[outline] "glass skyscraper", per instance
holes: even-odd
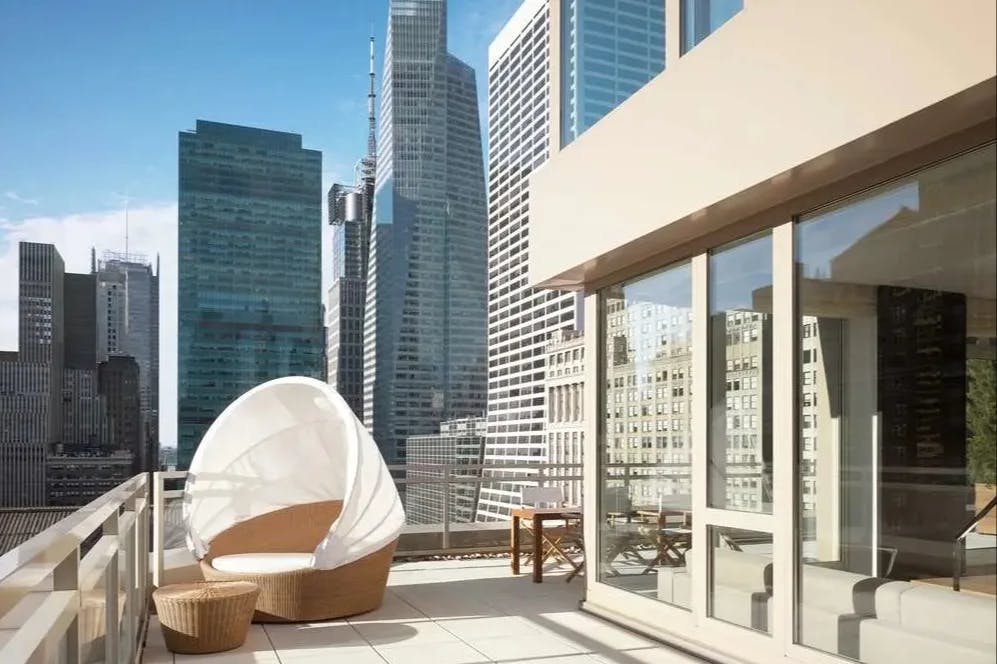
[[[685,54],[743,9],[743,0],[681,0],[681,53]]]
[[[303,149],[300,135],[198,120],[195,131],[179,133],[179,285],[178,468],[187,467],[200,440],[217,415],[238,396],[263,381],[289,375],[324,377],[324,333],[321,309],[321,152]]]
[[[486,306],[486,219],[484,177],[474,70],[447,52],[446,0],[390,0],[382,87],[373,228],[371,236],[365,318],[364,375],[364,420],[388,461],[404,459],[404,441],[407,436],[435,433],[441,421],[482,414],[485,406]]]
[[[561,146],[567,145],[663,70],[665,66],[665,0],[550,0],[561,2]]]

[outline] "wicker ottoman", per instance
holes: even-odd
[[[260,590],[254,582],[204,582],[170,585],[156,589],[152,594],[167,648],[173,652],[185,654],[200,654],[218,652],[239,647],[245,641]]]

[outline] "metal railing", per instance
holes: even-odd
[[[148,617],[149,475],[139,474],[0,557],[0,663],[17,664],[32,662],[79,664],[96,661],[115,662],[138,662],[141,641]]]
[[[965,526],[956,537],[953,546],[953,575],[952,584],[953,590],[957,592],[961,590],[961,579],[966,563],[966,539],[971,532],[977,528],[977,527],[989,513],[997,507],[997,496],[989,501],[987,505],[974,516]]]
[[[508,551],[508,525],[502,522],[456,521],[452,512],[455,488],[471,485],[480,490],[483,485],[543,485],[582,482],[582,464],[481,463],[477,464],[397,464],[388,466],[396,485],[402,493],[408,487],[439,485],[444,489],[438,507],[442,515],[438,522],[406,524],[395,557],[439,555],[459,553],[492,553]],[[157,588],[164,580],[165,554],[171,541],[179,547],[183,526],[178,510],[167,511],[169,502],[183,497],[183,488],[166,488],[166,483],[177,483],[186,478],[186,471],[165,471],[153,473],[153,536],[152,583]],[[485,473],[500,472],[502,476],[493,476]],[[494,537],[479,535],[493,533]],[[432,473],[438,476],[425,476]]]

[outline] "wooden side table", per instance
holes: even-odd
[[[157,589],[152,593],[167,648],[172,652],[186,654],[203,654],[224,651],[239,647],[245,641],[261,589],[254,583],[238,581],[234,582],[204,582],[169,585]]]

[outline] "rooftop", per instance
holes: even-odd
[[[175,656],[167,651],[154,616],[150,622],[142,661],[146,664],[167,664],[199,661],[208,664],[316,664],[334,662],[349,664],[474,664],[492,662],[507,664],[675,664],[701,661],[578,610],[585,580],[579,578],[565,584],[565,569],[547,572],[543,584],[533,584],[528,573],[513,578],[506,558],[478,560],[460,560],[395,563],[383,606],[376,611],[344,620],[305,624],[254,624],[243,647],[217,655]]]

